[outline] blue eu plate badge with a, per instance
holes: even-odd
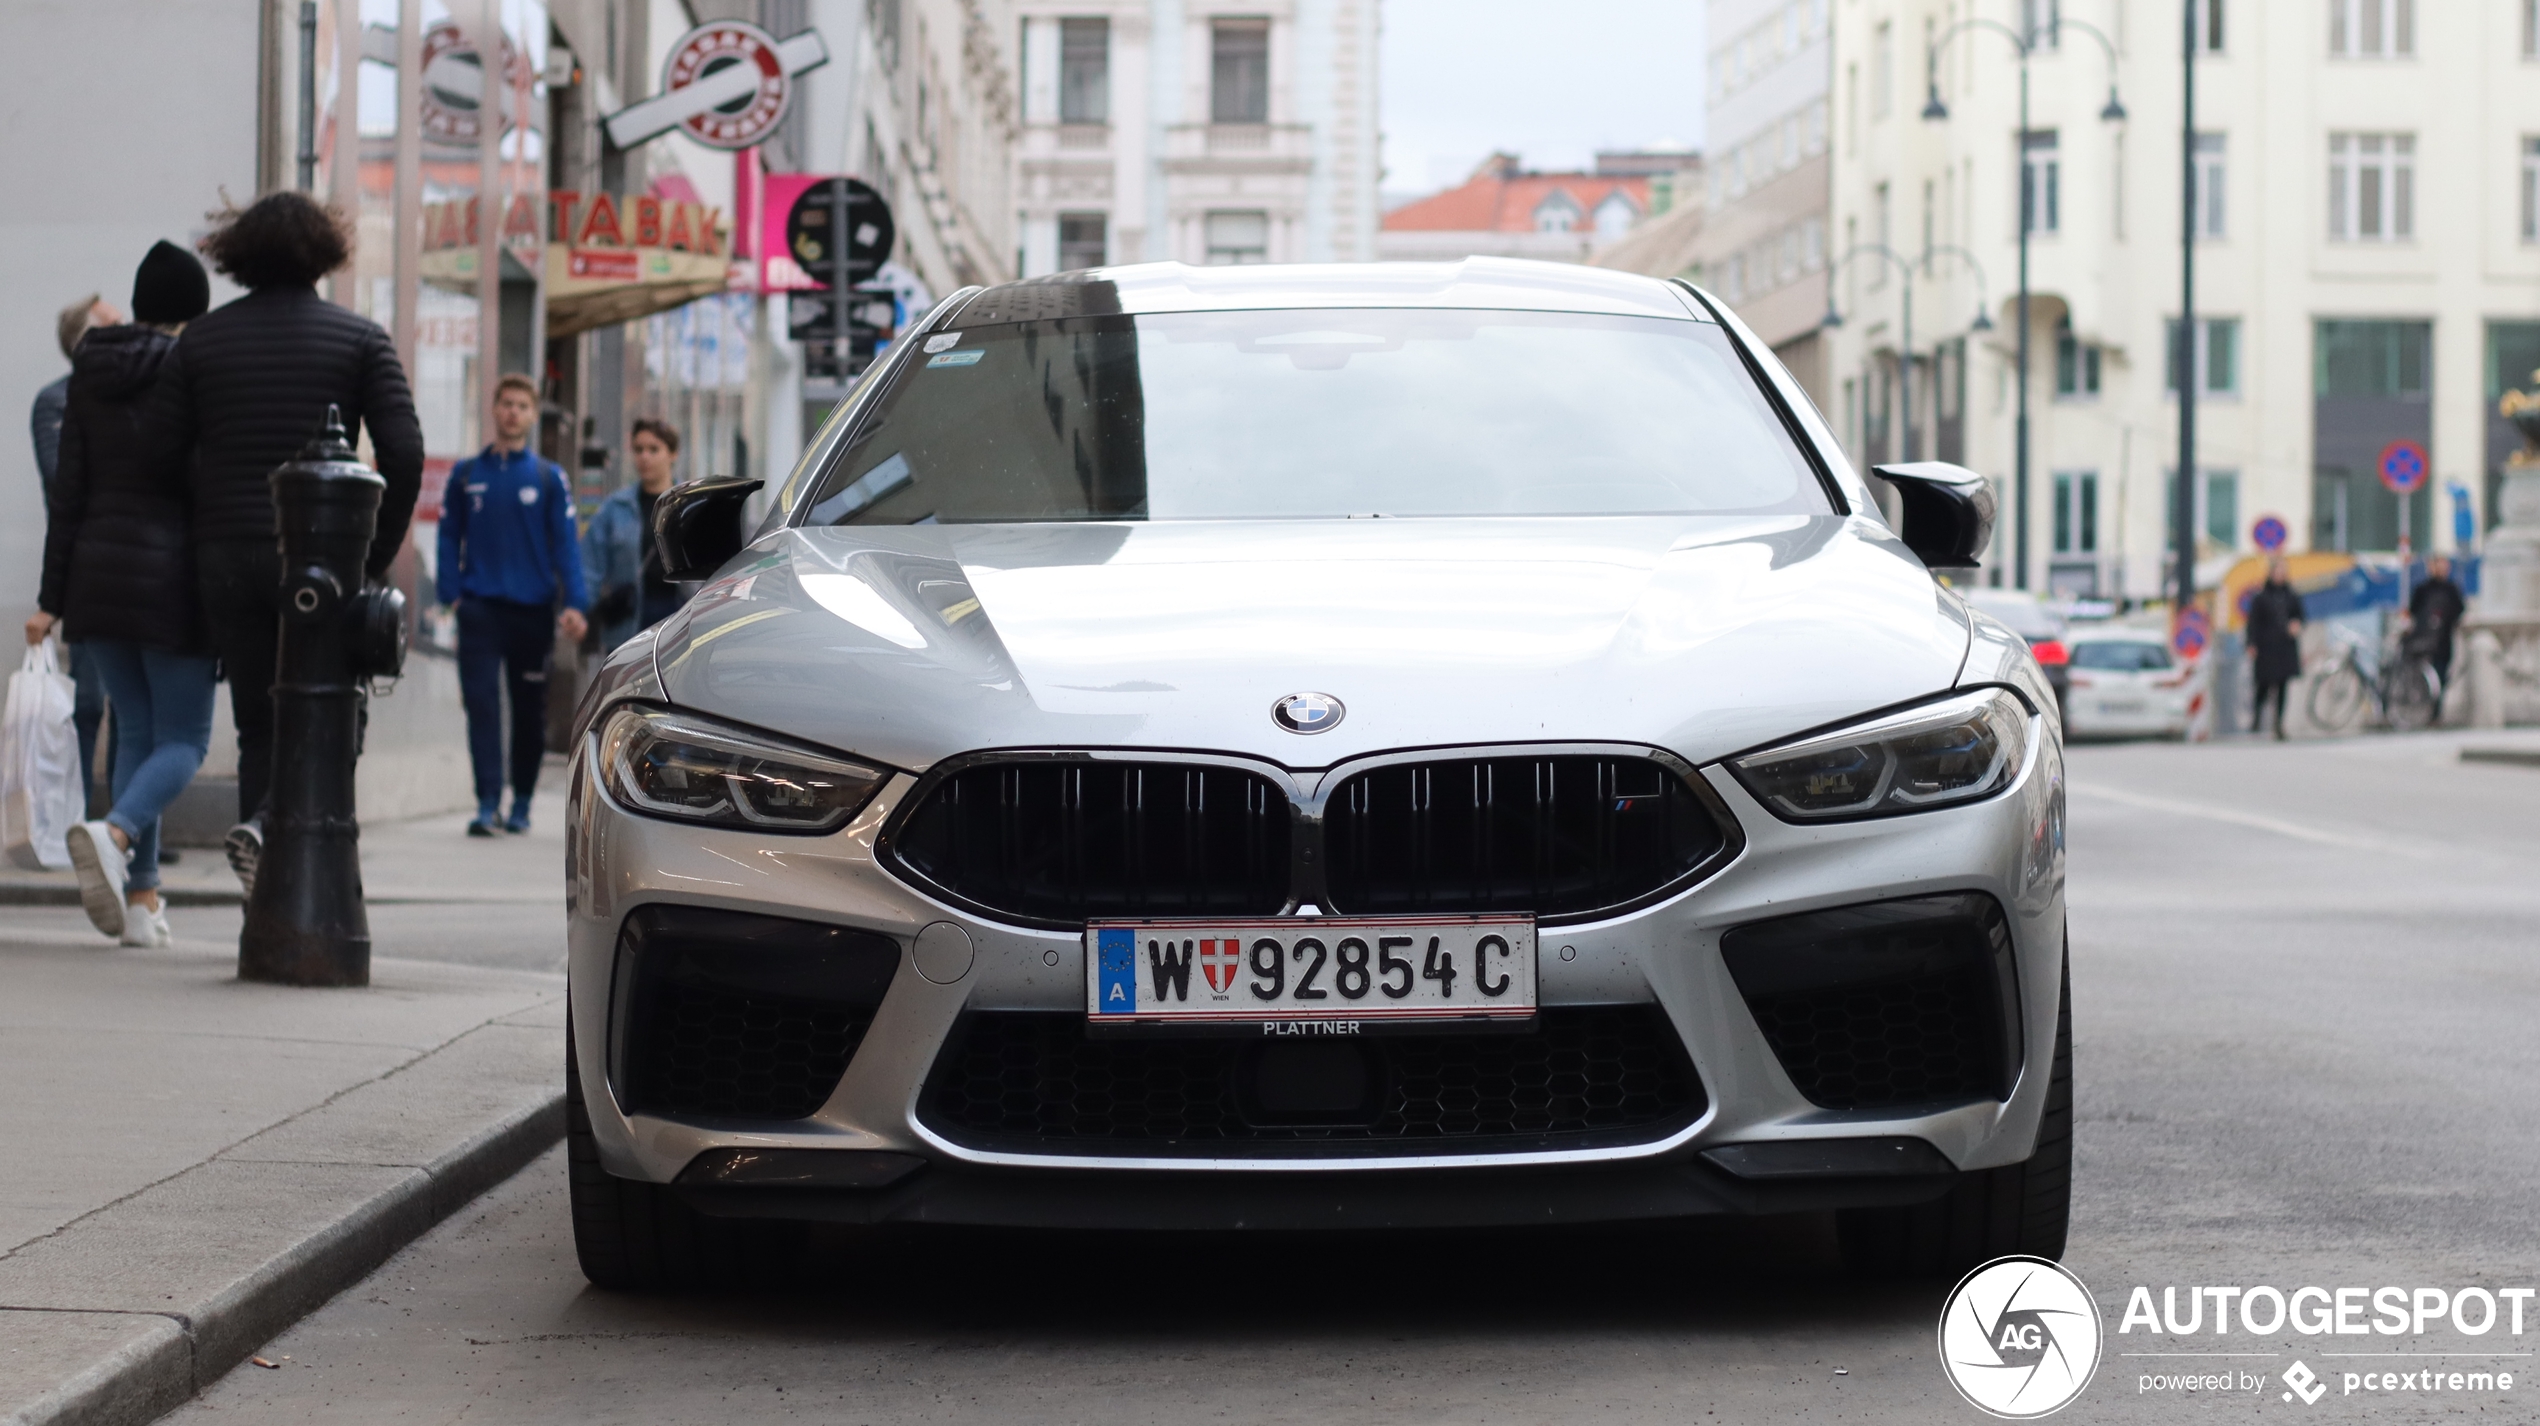
[[[1136,933],[1127,928],[1103,928],[1097,934],[1099,982],[1097,1014],[1134,1014],[1137,1008],[1138,990],[1136,971]]]

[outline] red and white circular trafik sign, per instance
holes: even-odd
[[[720,149],[743,149],[763,141],[783,119],[790,101],[793,84],[774,38],[757,26],[737,20],[717,20],[697,27],[679,41],[665,63],[663,89],[669,92],[699,91],[694,97],[701,105],[681,121],[680,127],[697,141]]]

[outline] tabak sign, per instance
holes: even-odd
[[[716,258],[729,256],[722,210],[711,205],[644,195],[632,197],[558,189],[547,193],[543,227],[530,194],[515,194],[505,214],[500,237],[504,242],[543,240],[573,250],[575,260],[606,266],[621,254],[631,278],[636,248],[658,248]],[[480,242],[481,203],[477,197],[425,204],[422,247],[427,251],[473,248]]]

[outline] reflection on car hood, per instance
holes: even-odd
[[[985,748],[1118,746],[1245,752],[1299,768],[1406,746],[1559,740],[1642,741],[1700,762],[1952,685],[1969,646],[1966,612],[1880,524],[1860,517],[1668,517],[859,527],[779,531],[745,552],[659,632],[658,669],[672,702],[917,771],[953,754]],[[1347,713],[1331,732],[1302,737],[1273,724],[1273,701],[1304,690],[1337,696]]]

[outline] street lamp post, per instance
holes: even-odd
[[[2182,289],[2178,369],[2173,375],[2179,386],[2179,421],[2178,478],[2172,513],[2176,610],[2183,615],[2194,599],[2194,486],[2196,467],[2197,382],[2195,372],[2194,261],[2197,187],[2194,116],[2197,0],[2184,0],[2182,140]]]
[[[1927,102],[1920,117],[1932,123],[1948,119],[1948,110],[1937,90],[1937,60],[1942,49],[1962,32],[1979,29],[2000,33],[2013,44],[2019,60],[2019,150],[2021,203],[2018,218],[2018,266],[2016,359],[2018,382],[2015,422],[2015,586],[2024,589],[2029,585],[2030,470],[2030,240],[2037,198],[2028,179],[2027,145],[2030,137],[2030,61],[2043,34],[2070,27],[2091,35],[2103,48],[2110,71],[2109,99],[2098,117],[2112,123],[2126,118],[2115,84],[2116,50],[2106,33],[2082,21],[2058,19],[2023,33],[1997,21],[1971,17],[1947,28],[1927,47]]]
[[[1902,409],[1900,440],[1901,459],[1909,463],[1917,459],[1911,386],[1911,371],[1915,353],[1912,341],[1912,297],[1914,264],[1883,243],[1856,244],[1827,268],[1828,306],[1820,325],[1829,330],[1841,327],[1845,319],[1833,300],[1835,278],[1844,264],[1859,255],[1876,254],[1895,266],[1903,277],[1900,299],[1900,367],[1899,398]],[[1927,273],[1932,255],[1950,252],[1964,259],[1976,271],[1980,293],[1978,310],[1970,329],[1978,331],[1990,330],[1993,325],[1985,310],[1982,269],[1971,252],[1951,244],[1927,249],[1923,261]]]
[[[1820,323],[1827,329],[1839,328],[1844,320],[1833,299],[1836,278],[1843,266],[1855,257],[1875,253],[1897,268],[1902,276],[1900,300],[1900,340],[1901,350],[1899,398],[1902,411],[1900,439],[1901,460],[1912,463],[1917,457],[1914,439],[1911,375],[1913,355],[1912,334],[1912,264],[1882,242],[1856,244],[1827,268],[1828,308]]]

